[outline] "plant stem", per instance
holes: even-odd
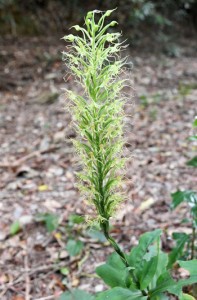
[[[191,249],[191,260],[194,259],[195,253],[195,245],[196,231],[194,226],[193,226],[192,230],[192,234]]]
[[[109,220],[106,220],[100,223],[101,229],[102,229],[105,236],[108,241],[112,246],[116,252],[120,257],[122,261],[126,267],[127,268],[131,267],[130,266],[124,253],[119,246],[115,240],[110,236],[109,231]],[[133,282],[137,287],[139,289],[140,289],[140,285],[134,273],[133,274],[133,270],[129,270],[129,274],[131,275]],[[146,291],[142,290],[142,294],[145,296],[147,295]]]

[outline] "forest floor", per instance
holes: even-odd
[[[71,88],[76,84],[71,76],[65,84],[63,77],[67,71],[61,59],[61,53],[64,49],[63,42],[54,38],[20,38],[16,40],[7,38],[0,45],[1,75],[0,86],[0,202],[0,300],[20,300],[57,299],[61,292],[70,287],[76,287],[93,292],[98,292],[106,288],[101,280],[94,275],[95,267],[102,263],[111,250],[99,230],[89,231],[85,226],[75,215],[87,215],[87,205],[80,197],[75,185],[76,181],[76,172],[79,168],[71,141],[75,134],[70,123],[71,116],[64,108],[65,98],[63,88]],[[161,53],[155,54],[131,50],[130,57],[134,67],[129,74],[132,88],[126,92],[131,95],[126,106],[129,117],[127,117],[125,154],[128,158],[126,169],[125,189],[126,199],[113,222],[112,234],[127,252],[136,243],[139,236],[143,232],[157,228],[164,228],[163,246],[168,252],[172,243],[166,240],[176,231],[190,232],[190,226],[181,224],[181,219],[189,214],[186,206],[182,206],[174,212],[170,211],[171,193],[179,189],[194,189],[197,181],[193,168],[186,166],[186,161],[194,156],[194,145],[187,139],[192,133],[192,123],[197,112],[197,73],[196,46],[194,40],[183,40],[178,57],[171,58]],[[75,250],[66,248],[68,239],[76,239]],[[78,252],[76,256],[69,256],[74,251]]]

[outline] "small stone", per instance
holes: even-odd
[[[24,215],[20,217],[19,222],[22,226],[30,224],[33,222],[33,216],[31,215]]]
[[[6,234],[5,232],[0,232],[0,241],[1,241],[5,240],[7,235]]]
[[[49,177],[58,176],[56,177],[61,176],[64,174],[64,169],[60,167],[53,166],[49,168],[48,171],[47,176]]]
[[[104,286],[101,284],[99,284],[95,286],[95,292],[100,292],[104,290]]]
[[[63,131],[59,131],[55,133],[53,137],[54,142],[57,143],[61,142],[65,140],[65,132]]]

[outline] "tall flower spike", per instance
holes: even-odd
[[[107,30],[116,24],[115,20],[105,25],[105,20],[114,10],[110,10],[102,14],[100,11],[93,11],[88,13],[85,19],[85,29],[77,25],[72,27],[78,32],[82,33],[80,36],[68,35],[63,38],[72,43],[64,54],[64,58],[71,73],[82,88],[84,92],[79,95],[70,90],[67,90],[67,95],[71,102],[70,108],[72,112],[75,128],[79,138],[73,142],[79,154],[83,166],[83,170],[79,175],[81,192],[89,199],[96,209],[97,218],[101,224],[108,224],[108,220],[113,214],[122,198],[120,191],[121,187],[121,177],[117,172],[124,167],[124,160],[121,156],[123,141],[123,113],[124,97],[120,94],[125,82],[119,78],[126,59],[120,59],[121,44],[119,41],[120,33],[108,33]],[[99,12],[101,15],[100,19],[96,21]]]
[[[83,94],[77,94],[70,90],[67,90],[67,96],[71,101],[70,108],[72,112],[74,124],[78,135],[78,139],[74,140],[74,144],[80,156],[83,167],[83,171],[79,174],[81,190],[89,199],[96,209],[97,219],[106,238],[120,257],[130,273],[133,283],[139,286],[138,282],[133,271],[130,267],[126,256],[114,239],[110,236],[109,229],[109,219],[113,214],[122,198],[120,191],[121,185],[121,175],[118,176],[118,170],[123,168],[124,164],[124,160],[121,155],[123,144],[123,112],[124,98],[121,94],[125,81],[119,78],[126,60],[120,58],[121,43],[118,40],[120,33],[107,33],[108,29],[116,24],[115,20],[105,26],[105,18],[109,16],[113,10],[103,14],[97,23],[94,16],[100,12],[94,11],[88,13],[85,19],[86,29],[79,26],[73,26],[76,30],[82,33],[82,37],[70,35],[64,37],[65,40],[72,43],[68,52],[64,52],[64,58],[72,74],[83,90]]]

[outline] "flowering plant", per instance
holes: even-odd
[[[161,230],[156,230],[152,232],[148,232],[141,236],[138,246],[134,247],[129,254],[124,253],[118,244],[111,236],[109,230],[109,220],[122,200],[121,189],[122,178],[118,171],[124,167],[124,160],[121,155],[124,142],[123,136],[124,116],[123,106],[125,101],[122,90],[126,83],[120,76],[127,59],[120,58],[120,52],[123,47],[119,40],[121,33],[109,33],[110,28],[116,25],[115,21],[105,24],[106,17],[110,16],[113,10],[109,10],[104,13],[96,10],[88,13],[85,19],[85,29],[77,25],[72,27],[81,35],[74,35],[70,34],[64,37],[66,41],[71,43],[64,55],[66,63],[81,89],[82,93],[77,93],[72,90],[67,90],[67,96],[70,101],[70,109],[73,116],[73,121],[78,137],[73,142],[79,154],[83,166],[82,172],[78,174],[80,190],[95,208],[95,218],[99,223],[106,238],[115,250],[114,254],[108,259],[106,263],[96,269],[97,273],[111,289],[97,295],[96,299],[101,300],[108,299],[115,300],[136,299],[167,300],[166,292],[174,294],[182,300],[194,298],[181,292],[183,286],[197,282],[197,274],[193,266],[197,268],[197,261],[179,262],[179,264],[190,272],[190,278],[176,282],[171,276],[170,270],[177,258],[177,254],[169,260],[169,256],[162,252],[160,240]],[[98,15],[102,16],[97,20]]]

